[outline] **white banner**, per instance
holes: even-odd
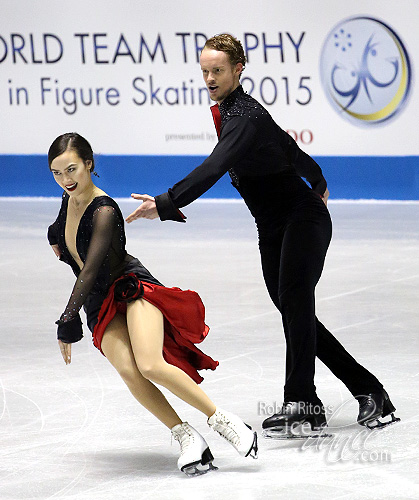
[[[0,23],[0,109],[1,117],[0,154],[44,154],[54,138],[63,132],[78,131],[89,139],[97,152],[109,154],[162,155],[209,154],[217,141],[209,109],[210,102],[202,79],[198,58],[206,38],[221,32],[230,32],[242,40],[248,59],[242,80],[244,88],[265,106],[282,128],[288,130],[308,153],[315,155],[419,155],[417,127],[418,95],[414,87],[413,71],[419,56],[419,36],[417,26],[419,7],[417,0],[390,1],[386,0],[339,2],[333,0],[267,1],[233,0],[229,2],[216,0],[205,5],[194,0],[171,1],[75,0],[69,3],[55,0],[2,0]]]

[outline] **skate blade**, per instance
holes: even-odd
[[[395,417],[393,413],[391,413],[391,420],[385,421],[383,422],[378,419],[371,420],[364,423],[364,424],[367,428],[371,430],[375,430],[382,429],[390,425],[400,422],[401,418]]]
[[[275,440],[304,439],[313,439],[333,437],[333,434],[324,433],[324,429],[312,429],[310,423],[305,423],[307,424],[289,426],[285,427],[274,427],[267,429],[263,430],[262,436],[266,438]]]
[[[254,437],[252,445],[249,451],[245,456],[246,457],[250,456],[251,457],[254,459],[257,459],[258,457],[258,449],[257,434],[258,433],[254,432]],[[248,427],[251,429],[249,426]]]
[[[208,463],[202,466],[200,463],[187,465],[183,467],[182,468],[181,470],[189,477],[194,477],[206,474],[209,472],[214,471],[219,469],[215,466],[211,463],[213,462],[208,462]],[[202,468],[202,467],[206,467],[207,468]]]

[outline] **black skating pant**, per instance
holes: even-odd
[[[315,363],[316,356],[343,382],[354,396],[381,391],[383,386],[374,376],[354,359],[315,316],[315,287],[321,275],[327,250],[331,239],[332,227],[329,213],[322,200],[313,192],[304,190],[300,200],[294,200],[284,215],[274,221],[265,217],[262,221],[257,221],[263,274],[270,297],[281,313],[286,341],[286,380],[284,390],[284,401],[301,401],[319,403],[314,383]],[[283,200],[280,207],[284,211]]]

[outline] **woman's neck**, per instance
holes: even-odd
[[[84,191],[76,196],[70,196],[70,200],[72,204],[76,208],[81,208],[85,207],[91,203],[95,197],[99,195],[102,191],[98,188],[92,183],[88,185]]]

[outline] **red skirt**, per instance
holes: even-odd
[[[142,298],[157,307],[162,313],[164,317],[164,329],[163,358],[169,363],[181,369],[191,377],[197,384],[204,380],[196,370],[208,369],[215,370],[219,363],[198,349],[195,344],[202,342],[209,332],[209,328],[205,323],[205,308],[198,294],[190,290],[182,290],[178,288],[168,288],[139,280],[134,274],[128,275],[135,278],[138,291],[137,298]],[[113,283],[101,307],[98,317],[98,321],[93,331],[93,343],[102,353],[101,344],[103,336],[108,325],[117,313],[126,314],[127,306],[127,300],[119,300],[115,298],[115,286],[122,282],[127,276],[123,276]],[[130,300],[135,300],[136,297],[131,295]]]

